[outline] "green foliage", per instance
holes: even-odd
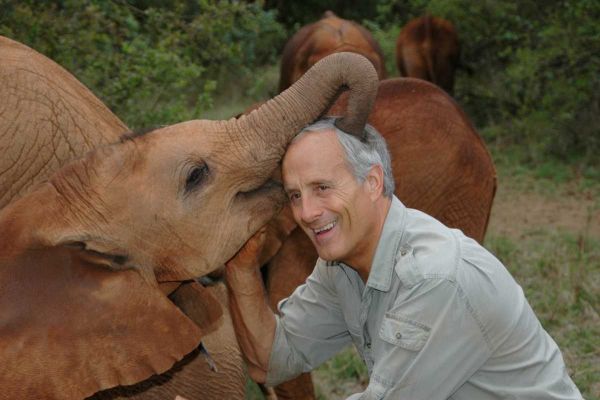
[[[562,1],[556,0],[545,2],[542,8],[538,2],[532,0],[518,1],[418,0],[403,2],[392,0],[379,0],[377,23],[387,29],[391,26],[405,24],[409,19],[427,12],[451,20],[458,30],[462,46],[462,63],[475,73],[459,73],[456,85],[455,96],[479,128],[486,133],[485,138],[489,143],[502,146],[518,146],[526,150],[520,162],[534,164],[559,160],[589,165],[600,164],[600,96],[600,3],[592,0]]]
[[[357,6],[356,2],[331,0],[324,3],[267,1],[267,5],[282,10],[281,20],[291,30],[290,34],[301,25],[317,20],[325,9],[331,9],[343,17],[359,21],[371,31],[382,46],[389,75],[394,76],[398,74],[395,63],[395,43],[400,29],[411,19],[428,13],[451,20],[457,28],[462,43],[461,66],[456,80],[455,97],[491,145],[523,149],[519,162],[531,165],[560,161],[580,165],[584,168],[600,165],[600,77],[600,2],[592,0],[552,0],[541,5],[533,0],[516,1],[510,0],[473,2],[469,0],[378,0]]]
[[[265,398],[261,390],[257,384],[249,378],[248,378],[246,382],[246,389],[245,400],[264,400]]]
[[[360,21],[364,19],[372,19],[377,16],[377,1],[346,0],[313,0],[295,1],[273,0],[266,0],[265,4],[267,9],[273,9],[277,10],[280,20],[284,25],[292,33],[300,27],[318,20],[322,16],[325,11],[332,11],[342,18]]]
[[[70,0],[41,2],[4,0],[0,4],[0,34],[24,43],[53,59],[73,73],[95,93],[132,128],[171,123],[194,118],[212,106],[215,94],[223,83],[233,76],[240,81],[249,81],[253,70],[258,66],[274,62],[278,45],[283,39],[283,29],[275,20],[274,12],[264,11],[259,4],[212,0],[144,1]],[[249,89],[240,84],[241,91]]]
[[[366,366],[355,351],[344,351],[324,364],[321,368],[328,370],[335,377],[339,379],[360,379],[366,382],[368,377]]]
[[[396,41],[402,27],[398,24],[394,24],[387,28],[383,28],[381,25],[374,21],[368,20],[363,20],[362,25],[370,31],[376,41],[380,44],[384,57],[388,78],[390,78],[398,75],[396,60]]]
[[[362,22],[382,45],[389,76],[396,76],[395,43],[401,27],[411,19],[427,12],[451,20],[457,27],[462,44],[461,63],[467,68],[459,71],[456,82],[455,97],[491,145],[500,149],[519,147],[520,163],[535,165],[560,161],[578,165],[580,169],[598,175],[600,143],[600,20],[600,3],[594,0],[551,0],[542,6],[534,0],[515,1],[509,0],[473,2],[466,0],[378,0],[371,2],[340,0],[289,2],[274,0],[247,2],[219,0],[56,0],[41,2],[30,0],[0,0],[0,33],[29,45],[52,58],[75,74],[132,127],[169,123],[204,115],[217,102],[233,99],[235,103],[248,103],[270,93],[274,85],[264,80],[263,65],[271,72],[286,38],[302,25],[315,21],[329,8],[342,17]]]

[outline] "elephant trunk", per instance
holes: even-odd
[[[344,116],[336,120],[336,126],[346,132],[362,139],[366,122],[374,103],[378,87],[378,75],[370,61],[360,55],[352,53],[336,53],[321,60],[289,88],[251,113],[231,122],[236,124],[234,131],[245,136],[241,141],[254,160],[274,161],[271,171],[263,170],[267,175],[276,167],[291,139],[304,127],[316,120],[326,112],[343,90],[349,89],[348,105]]]

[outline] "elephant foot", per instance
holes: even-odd
[[[315,400],[316,398],[312,379],[310,373],[304,373],[293,379],[283,383],[275,387],[275,391],[277,395],[277,400]]]
[[[274,389],[272,387],[268,387],[262,384],[258,384],[259,387],[263,395],[265,400],[278,400],[277,394],[276,394]]]

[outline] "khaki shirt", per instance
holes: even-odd
[[[498,260],[475,241],[419,211],[407,208],[394,196],[382,233],[366,286],[355,270],[342,263],[319,261],[307,282],[279,304],[279,316],[267,376],[267,385],[273,385],[315,368],[352,342],[368,368],[370,382],[365,392],[354,395],[350,399],[405,399],[409,400],[460,399],[582,399],[581,395],[569,376],[558,346],[542,327],[527,301],[521,288]]]

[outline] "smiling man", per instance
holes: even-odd
[[[568,375],[559,348],[540,324],[526,300],[522,290],[499,261],[476,242],[425,214],[405,207],[394,195],[394,182],[385,141],[372,127],[366,127],[364,142],[337,129],[331,118],[305,128],[291,143],[283,160],[282,175],[294,217],[316,247],[319,259],[311,276],[290,297],[279,304],[280,315],[276,316],[269,308],[256,259],[264,240],[264,231],[259,231],[226,267],[231,309],[238,339],[254,380],[273,385],[315,368],[350,343],[354,344],[368,368],[370,382],[365,392],[352,395],[350,399],[581,399],[581,395]]]

